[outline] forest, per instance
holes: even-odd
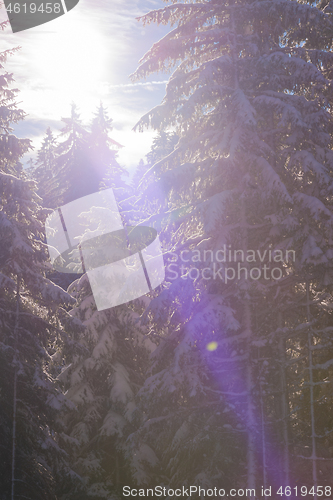
[[[168,34],[155,43],[139,62],[131,81],[140,81],[162,71],[169,79],[163,101],[145,114],[135,126],[138,134],[150,127],[157,132],[152,146],[131,179],[116,157],[122,145],[112,138],[112,112],[101,103],[85,124],[78,108],[74,102],[59,134],[48,127],[35,161],[24,167],[22,157],[32,150],[30,138],[17,138],[12,128],[25,118],[24,103],[19,103],[14,75],[6,71],[6,59],[16,56],[17,48],[0,52],[0,500],[117,500],[128,497],[239,498],[266,499],[333,498],[333,0],[165,0],[160,8],[148,12],[139,23],[169,26]],[[97,309],[87,274],[62,273],[52,268],[45,235],[45,220],[55,209],[80,198],[111,187],[125,223],[132,226],[143,224],[156,230],[163,250],[165,280],[146,295],[102,311]]]

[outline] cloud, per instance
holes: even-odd
[[[117,88],[121,89],[124,88],[143,87],[150,87],[156,85],[163,85],[165,86],[168,82],[168,80],[165,80],[161,81],[142,82],[138,82],[131,84],[124,84],[108,85],[109,90],[110,89]]]

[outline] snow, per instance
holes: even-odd
[[[123,365],[118,362],[116,362],[113,366],[114,373],[112,375],[110,380],[110,384],[112,387],[110,393],[110,397],[111,401],[116,402],[121,402],[124,404],[126,404],[128,400],[133,398],[133,392],[130,385],[129,380],[129,375],[126,369]]]
[[[103,424],[100,430],[101,435],[111,436],[115,435],[119,437],[123,437],[123,432],[127,422],[124,417],[117,413],[113,411],[109,411],[107,415],[104,420]]]
[[[72,438],[81,445],[84,444],[84,445],[89,443],[89,432],[88,427],[84,422],[80,422],[76,424],[71,433],[70,436]]]

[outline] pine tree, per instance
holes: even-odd
[[[143,159],[144,158],[141,158],[135,170],[132,180],[131,185],[134,187],[132,188],[138,190],[139,185],[144,175],[151,166],[151,165],[145,163]]]
[[[56,164],[57,155],[56,150],[57,146],[57,142],[49,126],[48,127],[40,149],[38,152],[36,164],[31,174],[33,178],[38,184],[39,187],[38,192],[39,196],[42,198],[44,206],[48,207],[48,192],[57,187],[53,185],[55,177],[57,162]]]
[[[163,236],[169,250],[178,249],[172,256],[175,265],[167,287],[152,301],[146,314],[147,320],[159,335],[159,345],[154,354],[151,376],[139,394],[147,419],[137,436],[154,446],[165,480],[171,484],[219,484],[255,488],[264,481],[272,485],[285,484],[290,471],[289,486],[295,484],[300,457],[293,460],[291,471],[287,470],[284,462],[290,451],[289,440],[296,441],[301,415],[297,402],[300,388],[306,382],[311,389],[302,416],[306,420],[302,432],[311,445],[310,461],[313,481],[316,486],[316,466],[319,456],[315,446],[320,427],[314,423],[325,398],[330,408],[331,399],[328,393],[320,397],[316,388],[329,374],[332,351],[325,334],[330,321],[332,232],[332,139],[330,66],[332,62],[332,14],[329,6],[271,0],[266,4],[244,1],[228,4],[212,1],[173,3],[142,17],[144,23],[172,24],[173,30],[148,51],[134,77],[145,77],[157,70],[176,68],[169,81],[163,103],[146,114],[139,123],[140,130],[149,125],[157,129],[175,128],[179,141],[173,152],[153,166],[148,184],[161,187],[166,199],[150,222],[157,224],[166,213],[178,221],[164,229]],[[311,350],[321,343],[326,351],[326,363],[314,364]],[[238,256],[220,265],[215,256],[225,248]],[[317,331],[309,333],[313,317],[318,319]],[[293,415],[286,414],[286,399],[293,410]],[[144,197],[157,190],[144,187]],[[286,382],[276,385],[281,376],[281,369]],[[211,261],[202,261],[205,250]],[[306,299],[306,281],[311,283]]]
[[[117,152],[123,146],[116,141],[109,137],[109,133],[113,130],[112,123],[113,119],[109,118],[107,111],[101,103],[91,123],[91,131],[89,143],[90,145],[90,159],[96,180],[99,184],[99,188],[112,188],[118,204],[121,206],[123,201],[127,199],[130,194],[130,191],[123,177],[128,176],[128,172],[124,168],[119,165],[117,158]]]
[[[60,137],[64,138],[59,144],[57,150],[56,185],[52,190],[52,196],[48,205],[52,208],[57,208],[57,207],[98,190],[98,183],[95,177],[89,161],[88,150],[88,140],[89,134],[83,125],[76,104],[72,103],[70,117],[61,119],[65,124],[61,131]]]
[[[55,139],[50,131],[48,131],[41,148],[38,153],[37,166],[34,174],[39,186],[39,193],[44,194],[43,201],[44,208],[57,208],[62,205],[88,194],[98,191],[100,179],[95,173],[90,159],[89,148],[89,133],[84,126],[80,118],[80,114],[75,103],[72,103],[70,117],[62,118],[64,126],[61,130],[59,139]]]
[[[39,207],[34,183],[26,178],[19,160],[30,147],[30,140],[18,139],[11,134],[13,124],[24,118],[24,112],[17,107],[15,100],[17,91],[11,88],[13,81],[12,75],[3,71],[0,79],[0,200],[1,205],[0,220],[0,356],[1,362],[0,403],[1,464],[0,468],[1,498],[12,499],[22,497],[33,499],[55,499],[55,480],[62,480],[62,474],[66,468],[70,470],[63,451],[57,443],[57,434],[62,425],[57,420],[57,411],[66,405],[65,400],[48,369],[53,355],[61,344],[67,343],[61,320],[69,327],[73,327],[73,322],[65,311],[73,301],[69,295],[45,278],[47,255],[41,239],[43,228],[42,223],[38,218]],[[3,65],[11,51],[0,53],[0,65],[3,70]]]
[[[91,123],[90,131],[83,125],[76,105],[72,102],[71,109],[71,117],[61,119],[65,124],[58,139],[55,138],[49,127],[39,152],[33,177],[37,181],[39,188],[39,193],[43,199],[44,208],[55,208],[75,199],[97,191],[102,187],[112,187],[116,189],[124,189],[125,184],[121,177],[127,173],[117,162],[117,150],[122,146],[111,138],[109,134],[112,130],[112,120],[108,116],[107,111],[101,103]]]
[[[157,162],[163,159],[171,153],[173,152],[178,141],[178,137],[176,133],[162,131],[154,138],[151,150],[147,155],[147,159],[150,165],[154,165]]]
[[[108,498],[112,495],[120,494],[122,485],[130,480],[130,474],[126,462],[125,440],[137,423],[137,411],[134,401],[134,396],[142,384],[144,365],[148,358],[148,351],[152,344],[145,338],[138,325],[137,303],[130,307],[126,305],[104,311],[97,311],[87,275],[83,275],[69,286],[69,292],[77,299],[77,305],[70,313],[72,317],[76,318],[86,327],[79,340],[81,352],[66,357],[66,366],[58,377],[63,384],[63,388],[67,398],[75,407],[64,413],[63,420],[67,423],[63,444],[69,455],[75,471],[80,479],[80,486],[64,483],[60,493],[62,500],[69,498]],[[106,111],[101,104],[91,126],[91,134],[88,139],[89,149],[89,158],[97,179],[104,175],[101,188],[112,188],[122,215],[124,223],[131,223],[132,208],[127,198],[131,191],[121,178],[124,170],[117,164],[115,147],[121,146],[108,137],[112,127]],[[127,213],[122,213],[125,206]]]
[[[58,378],[62,381],[67,397],[76,408],[65,413],[63,418],[67,425],[64,445],[71,457],[74,469],[82,481],[76,497],[70,484],[63,484],[62,498],[90,498],[95,499],[115,497],[121,494],[123,485],[131,481],[130,470],[127,465],[125,442],[130,433],[137,427],[138,411],[134,402],[134,396],[142,385],[144,369],[148,359],[148,354],[153,345],[143,334],[138,325],[138,303],[97,312],[87,277],[85,275],[71,285],[70,290],[77,300],[77,307],[71,311],[71,315],[83,322],[85,330],[80,339],[82,350],[81,354],[66,358],[66,366]]]
[[[113,119],[109,118],[107,111],[101,103],[97,110],[91,124],[90,149],[91,158],[96,175],[101,182],[103,179],[110,178],[110,185],[107,187],[118,187],[121,183],[121,177],[126,171],[117,163],[117,150],[122,147],[119,143],[109,137],[109,133],[113,130],[112,123]]]

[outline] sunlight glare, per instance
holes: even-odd
[[[43,33],[43,42],[40,46],[40,50],[36,54],[36,64],[38,82],[45,88],[51,88],[66,94],[68,101],[83,98],[92,93],[100,86],[106,74],[107,55],[105,39],[97,30],[86,21],[82,22],[82,18],[68,14],[54,21],[56,31],[48,31]]]
[[[211,341],[213,342],[208,343],[206,347],[208,351],[215,351],[217,349],[218,345],[219,344],[215,341]]]

